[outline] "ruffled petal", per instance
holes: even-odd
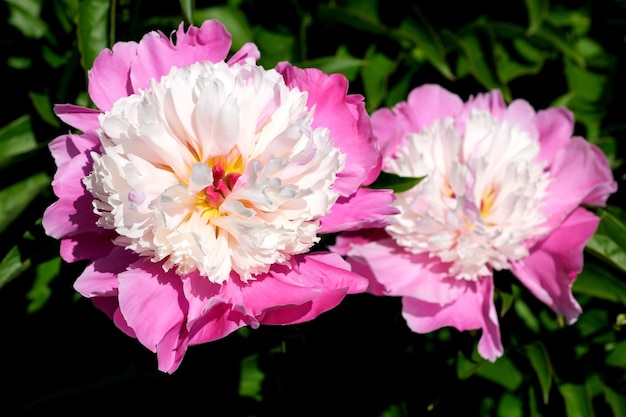
[[[406,134],[418,132],[432,123],[436,120],[455,115],[462,109],[464,104],[461,98],[438,85],[432,84],[425,84],[412,90],[409,94],[406,102],[400,102],[391,109],[382,108],[372,113],[371,118],[375,136],[379,139],[382,153],[384,157],[393,157],[398,146],[404,143]]]
[[[493,285],[491,277],[485,277],[477,282],[466,282],[466,289],[454,302],[444,305],[425,302],[416,298],[406,297],[402,298],[403,315],[409,327],[417,333],[427,333],[448,326],[454,327],[460,331],[482,329],[482,333],[478,345],[478,353],[484,358],[492,362],[502,355],[503,351],[497,314],[493,301]]]
[[[555,230],[544,240],[532,248],[529,256],[520,261],[513,263],[511,270],[520,281],[540,300],[553,309],[556,313],[564,316],[569,323],[574,323],[581,312],[581,308],[573,296],[571,290],[574,280],[581,271],[583,266],[583,251],[586,243],[596,231],[600,219],[592,213],[582,208],[578,208],[565,219],[560,227]]]
[[[133,91],[148,88],[151,79],[158,80],[164,75],[169,73],[172,67],[181,67],[204,61],[216,62],[224,60],[228,55],[231,45],[231,36],[223,25],[215,20],[207,20],[199,27],[190,26],[185,33],[184,24],[180,24],[178,29],[175,33],[175,42],[161,32],[152,32],[145,35],[139,43],[136,54],[130,74]],[[252,51],[248,46],[248,52]]]
[[[110,110],[114,102],[135,92],[130,82],[130,72],[132,63],[136,56],[138,45],[136,42],[120,42],[113,45],[112,49],[105,49],[95,59],[92,67],[88,72],[89,81],[88,86],[89,95],[96,106],[102,111]]]

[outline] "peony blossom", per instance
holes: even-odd
[[[457,96],[436,85],[425,85],[412,90],[407,100],[390,109],[380,109],[372,114],[373,131],[380,139],[384,171],[403,177],[424,178],[416,186],[398,194],[394,204],[401,213],[391,217],[388,227],[340,234],[333,250],[346,256],[355,270],[370,278],[369,293],[402,297],[402,315],[414,332],[426,333],[448,325],[463,330],[482,329],[477,352],[492,362],[503,353],[498,320],[494,302],[494,271],[508,270],[540,300],[572,324],[582,312],[570,289],[582,267],[584,245],[596,230],[599,218],[580,205],[602,206],[617,187],[603,152],[581,137],[572,137],[574,122],[571,112],[563,108],[551,108],[536,112],[526,101],[516,100],[507,106],[497,90],[471,98],[465,103]]]
[[[52,184],[58,200],[45,211],[43,222],[47,234],[61,240],[61,257],[68,262],[87,260],[89,264],[74,284],[75,289],[105,311],[119,328],[157,354],[159,370],[175,372],[188,346],[220,339],[244,325],[255,328],[262,324],[291,324],[310,320],[337,305],[345,295],[364,291],[368,283],[339,254],[315,249],[321,234],[385,225],[387,215],[394,212],[392,191],[363,188],[378,177],[382,161],[361,96],[347,94],[347,80],[339,74],[329,75],[314,69],[300,69],[284,62],[269,71],[255,64],[260,54],[254,44],[246,44],[226,61],[232,39],[221,23],[209,20],[200,27],[179,28],[169,37],[160,32],[147,33],[139,42],[121,42],[100,53],[89,72],[88,92],[97,110],[69,104],[55,106],[57,116],[83,133],[64,134],[51,142],[50,149],[58,168]]]

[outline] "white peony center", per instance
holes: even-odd
[[[413,253],[428,253],[450,264],[449,274],[459,279],[473,280],[492,274],[491,269],[500,270],[510,268],[510,262],[528,256],[528,243],[544,233],[541,226],[547,218],[540,208],[549,182],[549,176],[537,159],[540,149],[539,141],[515,125],[496,119],[487,111],[474,111],[465,123],[464,132],[460,132],[452,119],[448,118],[436,121],[427,129],[407,136],[406,145],[401,147],[395,156],[385,160],[385,170],[404,177],[426,177],[420,183],[408,191],[398,194],[394,204],[400,211],[400,215],[392,216],[387,230],[397,243]]]
[[[345,161],[345,157],[331,142],[328,129],[311,127],[313,110],[306,107],[307,93],[286,86],[280,73],[251,64],[232,65],[206,62],[174,69],[159,82],[153,81],[148,89],[117,101],[111,110],[100,117],[102,152],[93,154],[93,172],[83,180],[94,197],[94,212],[99,215],[98,225],[118,233],[115,243],[162,264],[165,270],[174,268],[180,275],[196,271],[213,282],[224,283],[234,270],[244,282],[268,271],[272,264],[287,262],[292,255],[307,252],[318,240],[319,218],[327,214],[338,197],[332,186]]]

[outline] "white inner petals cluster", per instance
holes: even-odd
[[[159,81],[154,80],[146,90],[118,100],[110,111],[100,116],[102,153],[93,153],[93,171],[83,181],[94,197],[94,212],[99,215],[98,225],[118,233],[115,243],[157,262],[163,261],[164,269],[186,274],[196,271],[213,282],[224,283],[235,271],[244,282],[268,271],[272,264],[287,262],[292,255],[307,252],[318,240],[319,218],[327,214],[339,195],[331,188],[345,162],[345,156],[331,142],[328,129],[312,127],[313,110],[306,107],[307,94],[295,88],[287,88],[280,73],[248,63],[229,66],[225,63],[204,62],[173,70]]]
[[[460,132],[452,118],[437,119],[428,129],[407,136],[405,145],[400,147],[395,157],[385,159],[386,171],[405,177],[425,177],[420,183],[408,191],[398,194],[395,204],[401,213],[391,217],[387,230],[397,243],[413,253],[428,253],[449,264],[449,275],[458,279],[475,280],[492,274],[491,270],[509,269],[511,260],[518,260],[528,255],[528,242],[544,233],[541,226],[547,218],[540,208],[549,183],[549,175],[537,160],[540,149],[538,139],[509,122],[495,119],[489,112],[475,110],[465,122],[464,131]]]

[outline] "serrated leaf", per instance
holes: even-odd
[[[554,374],[553,369],[549,355],[543,343],[536,341],[525,346],[525,352],[536,374],[540,384],[544,404],[548,404],[549,397],[549,393],[551,389]]]
[[[23,261],[21,258],[21,254],[18,247],[14,245],[5,256],[0,263],[0,289],[2,287],[25,271],[30,265],[30,260]]]
[[[0,129],[0,161],[9,159],[14,156],[34,150],[38,146],[32,129],[30,115],[24,115],[5,126]]]
[[[2,233],[19,215],[31,202],[39,193],[50,185],[50,178],[45,172],[41,172],[22,180],[10,186],[0,190],[0,233]]]
[[[590,398],[584,385],[567,383],[559,385],[559,390],[564,400],[567,417],[593,417],[594,413]]]
[[[618,208],[614,208],[610,211],[602,208],[597,210],[600,220],[598,228],[593,236],[587,243],[586,248],[605,261],[622,271],[626,272],[626,222],[622,211]]]
[[[410,177],[401,177],[395,174],[385,172],[381,171],[378,177],[375,182],[367,188],[380,189],[390,189],[397,193],[406,191],[412,188],[421,182],[425,177],[416,178]]]
[[[86,71],[91,68],[95,59],[101,51],[109,47],[109,28],[110,0],[83,0],[80,4],[77,25],[77,32],[78,46],[81,53],[81,64]]]

